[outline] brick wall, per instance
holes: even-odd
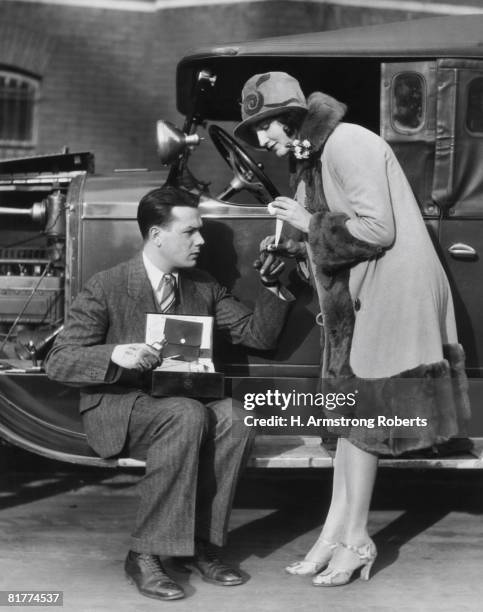
[[[48,63],[43,71],[41,97],[38,110],[39,124],[38,152],[56,151],[66,144],[73,150],[90,150],[95,152],[97,169],[102,172],[119,167],[157,167],[154,141],[155,120],[162,117],[178,122],[182,119],[176,114],[174,88],[176,63],[188,50],[201,44],[303,31],[323,26],[325,8],[318,6],[316,23],[312,18],[314,11],[301,4],[281,8],[277,2],[166,10],[151,14],[6,1],[0,3],[0,22],[3,28],[11,28],[12,36],[21,31],[32,30],[32,40],[40,34],[54,44]],[[0,66],[10,65],[11,53],[0,54]]]
[[[423,15],[336,6],[314,2],[263,2],[181,8],[150,13],[128,12],[0,0],[0,23],[2,28],[10,28],[14,39],[18,32],[31,31],[31,40],[44,39],[50,53],[46,66],[38,67],[42,77],[41,99],[39,103],[39,125],[38,152],[58,151],[65,144],[73,150],[89,150],[95,152],[97,171],[104,172],[121,167],[157,167],[154,139],[155,120],[162,117],[180,124],[181,120],[176,111],[174,89],[176,63],[191,49],[200,45],[335,28],[342,26],[419,17]],[[0,45],[0,68],[12,61],[11,54]]]

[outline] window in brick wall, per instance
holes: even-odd
[[[33,147],[36,143],[36,104],[38,97],[39,81],[14,72],[0,70],[0,147]]]

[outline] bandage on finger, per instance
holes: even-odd
[[[266,275],[270,276],[274,276],[277,275],[282,272],[285,266],[284,262],[281,262],[273,268],[267,271],[266,274]]]
[[[267,270],[275,264],[278,260],[273,254],[267,254],[267,256],[260,270],[260,274],[266,274]]]
[[[278,247],[283,227],[283,222],[281,219],[277,219],[276,224],[274,246]]]

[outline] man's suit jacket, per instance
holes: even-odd
[[[96,452],[106,458],[120,452],[125,443],[130,415],[134,402],[143,392],[142,375],[132,370],[128,371],[113,364],[110,359],[114,347],[119,344],[145,342],[146,313],[159,311],[143,264],[142,255],[138,254],[135,258],[93,276],[73,303],[64,329],[59,335],[45,362],[47,376],[60,382],[81,387],[80,407],[89,443]],[[284,301],[265,288],[261,290],[253,312],[235,298],[209,274],[197,269],[180,270],[177,303],[171,313],[176,314],[209,315],[214,317],[216,327],[230,342],[258,349],[269,349],[274,347],[292,300]]]

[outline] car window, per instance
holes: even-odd
[[[405,72],[397,75],[394,79],[391,100],[391,119],[395,130],[402,133],[406,133],[419,130],[424,125],[425,103],[425,83],[423,78],[420,74],[413,72]]]

